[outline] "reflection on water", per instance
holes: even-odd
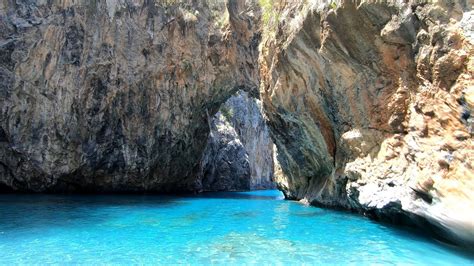
[[[175,197],[169,196],[109,195],[105,196],[11,195],[0,195],[0,264],[44,264],[48,263],[115,264],[150,264],[154,263],[187,264],[299,264],[303,263],[320,264],[377,264],[384,263],[407,264],[473,264],[472,257],[417,234],[373,222],[362,217],[346,213],[304,206],[296,202],[284,201],[279,191],[256,191],[255,192],[213,193]]]
[[[289,223],[289,216],[288,218],[290,204],[286,202],[284,202],[288,204],[279,204],[279,205],[275,207],[274,212],[273,218],[272,220],[273,226],[276,230],[281,231],[285,229]]]

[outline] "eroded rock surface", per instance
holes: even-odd
[[[205,149],[202,161],[202,171],[201,176],[202,190],[207,191],[237,191],[250,190],[251,172],[248,158],[248,154],[239,138],[233,126],[221,112],[218,112],[211,122],[211,131],[206,149]]]
[[[255,31],[257,16],[242,2],[232,2],[228,5],[219,1],[136,1],[128,0],[106,1],[15,1],[1,0],[0,5],[0,188],[19,191],[193,191],[200,188],[196,178],[209,131],[207,117],[216,113],[220,105],[238,89],[255,90],[258,85],[257,64],[259,33]]]
[[[272,180],[273,176],[273,143],[270,137],[269,130],[262,115],[261,104],[259,100],[249,96],[248,92],[240,91],[238,93],[229,98],[212,120],[211,131],[208,142],[202,161],[202,166],[201,175],[203,190],[249,190],[274,188],[275,186]]]
[[[278,157],[281,168],[276,176],[278,184],[288,198],[302,200],[312,204],[352,209],[373,217],[398,223],[427,223],[445,231],[444,235],[459,242],[470,243],[474,242],[474,181],[473,160],[474,156],[472,112],[474,105],[474,56],[470,20],[472,6],[462,1],[439,1],[435,4],[386,4],[345,2],[318,6],[316,1],[297,3],[293,1],[278,1],[274,6],[265,8],[262,17],[266,18],[261,48],[261,98],[278,151]]]

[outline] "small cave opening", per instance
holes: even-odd
[[[200,178],[203,191],[244,191],[270,189],[275,189],[274,176],[274,145],[270,136],[270,132],[265,120],[260,100],[254,97],[244,90],[239,90],[220,106],[219,110],[210,120],[210,132],[201,162]]]

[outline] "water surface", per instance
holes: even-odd
[[[43,264],[47,263],[66,264],[154,264],[158,263],[211,264],[277,264],[281,265],[322,264],[412,264],[435,265],[474,265],[472,256],[418,234],[374,222],[362,217],[348,213],[305,206],[296,202],[284,201],[280,191],[256,191],[235,193],[212,193],[196,196],[185,197],[129,195],[77,195],[73,196],[55,195],[0,195],[0,264]]]

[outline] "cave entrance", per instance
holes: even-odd
[[[250,96],[248,92],[239,90],[224,103],[210,121],[210,132],[206,148],[203,154],[201,165],[201,179],[203,191],[242,191],[277,188],[273,179],[274,165],[274,145],[270,136],[270,132],[263,115],[261,101]]]

